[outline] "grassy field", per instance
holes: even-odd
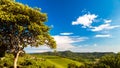
[[[20,57],[19,56],[18,62],[18,66],[21,68],[68,68],[68,64],[73,63],[77,65],[78,66],[84,65],[81,63],[70,59],[57,56],[49,56],[45,55],[33,54],[25,54],[24,56]],[[13,66],[13,57],[10,53],[10,55],[6,55],[4,59],[0,60],[0,65],[1,67],[0,68],[6,67],[7,68],[11,68],[9,67]]]
[[[51,66],[52,65],[56,67],[57,68],[67,68],[68,66],[68,64],[73,63],[74,63],[79,66],[83,64],[82,63],[75,61],[74,61],[70,59],[60,57],[56,56],[46,56],[36,55],[32,55],[38,58],[36,59],[41,59],[41,62],[40,63],[43,68],[45,68],[46,65],[50,65]]]

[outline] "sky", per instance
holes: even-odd
[[[50,31],[51,36],[54,37],[55,40],[57,44],[57,51],[64,51],[69,50],[75,52],[120,52],[120,13],[119,15],[120,9],[120,0],[15,0],[18,2],[22,3],[31,7],[36,7],[41,8],[41,12],[46,13],[47,13],[48,19],[48,20],[45,24],[52,27],[52,28]],[[29,53],[37,52],[41,52],[54,51],[49,48],[50,47],[45,46],[41,46],[37,48],[28,46],[25,50],[25,51]]]

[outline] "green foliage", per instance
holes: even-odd
[[[86,63],[85,63],[74,61],[70,59],[64,58],[57,56],[41,55],[37,54],[33,54],[29,55],[30,54],[24,54],[24,56],[21,56],[18,60],[18,67],[25,68],[41,68],[39,67],[44,68],[120,68],[119,66],[120,64],[120,53],[116,53],[118,54],[109,54],[102,57],[98,60],[96,62]],[[11,58],[15,57],[11,54],[5,54],[5,57],[0,59],[0,66],[1,68],[6,67],[12,67],[13,59]]]
[[[3,57],[5,53],[5,51],[12,53],[13,53],[14,57],[14,68],[18,67],[17,66],[17,62],[19,54],[24,52],[24,48],[28,46],[29,45],[33,47],[37,47],[41,45],[46,45],[52,49],[56,48],[56,42],[55,42],[53,37],[51,37],[49,33],[50,27],[49,27],[43,23],[47,21],[47,17],[46,13],[42,13],[38,8],[32,8],[26,5],[24,5],[20,3],[15,2],[15,0],[0,0],[0,51],[1,53],[0,57]],[[7,65],[6,63],[5,65]]]
[[[68,66],[68,64],[73,63],[77,66],[79,66],[84,65],[82,63],[75,61],[69,59],[56,56],[48,56],[42,55],[44,56],[40,55],[34,55],[24,54],[24,56],[23,57],[19,57],[18,62],[18,67],[23,68],[41,68],[39,67],[44,68],[67,68]],[[10,67],[14,66],[12,65],[13,63],[13,59],[11,58],[15,57],[11,54],[6,54],[4,58],[5,59],[0,60],[0,64],[1,68],[5,67],[5,65],[8,65],[6,67],[10,68]]]
[[[109,54],[104,56],[99,59],[100,60],[94,63],[89,63],[85,64],[85,68],[120,68],[120,53],[116,53],[118,54]]]
[[[94,65],[93,68],[109,68],[111,67],[105,64],[99,63],[101,64]]]
[[[11,67],[13,64],[13,58],[12,60],[13,56],[12,54],[5,54],[5,57],[1,58],[0,59],[0,66],[3,67]]]
[[[4,51],[6,51],[7,50],[14,53],[15,54],[19,51],[21,51],[25,48],[23,47],[27,47],[28,45],[32,46],[37,47],[40,45],[46,45],[50,47],[51,48],[56,48],[56,42],[54,40],[49,34],[50,27],[49,27],[43,23],[47,21],[47,17],[46,13],[42,13],[38,8],[32,8],[26,5],[24,5],[20,3],[18,3],[13,0],[0,0],[0,47],[4,46],[5,50],[1,50]],[[3,51],[2,53],[4,53]]]
[[[110,67],[111,68],[120,68],[120,53],[119,53],[115,55],[113,54],[104,56],[101,58],[99,63],[105,64],[106,65]]]
[[[69,65],[68,63],[68,68],[78,68],[78,66],[74,63],[70,63]]]
[[[5,56],[6,46],[3,45],[2,47],[0,44],[0,58]]]
[[[42,56],[37,54],[36,56],[38,57],[38,56],[42,58],[44,58],[46,63],[43,64],[47,64],[49,66],[50,65],[54,65],[55,67],[56,68],[67,68],[68,66],[68,64],[73,63],[74,63],[78,66],[84,65],[81,63],[76,61],[70,60],[72,59],[63,58],[58,56],[54,56],[44,55]]]
[[[107,52],[103,53],[101,52],[87,53],[80,53],[76,52],[78,53],[69,51],[64,51],[62,52],[56,52],[52,53],[54,52],[50,52],[40,53],[44,55],[49,55],[56,56],[54,55],[67,58],[77,61],[82,62],[93,62],[97,60],[95,59],[98,59],[103,56],[107,54],[115,54],[111,52]]]

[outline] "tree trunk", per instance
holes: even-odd
[[[14,62],[14,68],[17,68],[17,63],[19,55],[21,51],[18,51],[16,55],[15,53]]]

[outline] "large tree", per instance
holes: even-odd
[[[35,47],[37,47],[41,45],[45,45],[53,49],[56,48],[56,41],[55,43],[54,38],[51,37],[49,33],[50,27],[49,27],[43,23],[46,22],[47,18],[47,15],[46,14],[41,12],[40,10],[36,8],[32,8],[26,5],[24,5],[20,3],[18,3],[13,0],[0,0],[0,48],[3,55],[5,51],[6,51],[10,52],[14,54],[14,68],[16,68],[17,64],[18,57],[21,52],[23,52],[23,49],[28,46]]]

